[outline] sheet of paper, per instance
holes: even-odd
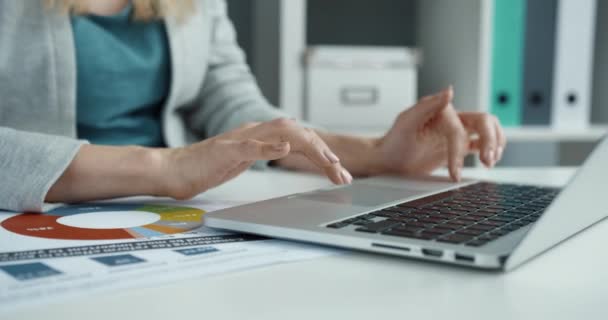
[[[216,203],[198,199],[188,202],[156,201],[135,198],[125,200],[75,206],[61,206],[43,215],[28,215],[0,212],[0,314],[17,311],[21,308],[102,292],[171,283],[181,279],[241,271],[268,265],[290,262],[335,254],[340,251],[247,235],[221,232],[201,226],[201,219],[204,213],[235,205],[239,203]]]

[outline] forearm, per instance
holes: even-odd
[[[89,145],[83,145],[76,156],[66,170],[50,189],[44,201],[51,202],[76,202],[96,200],[127,196],[142,195],[160,195],[164,187],[159,184],[162,165],[160,154],[157,149],[130,146],[124,147]]]
[[[350,173],[356,176],[367,176],[379,173],[381,170],[378,166],[377,158],[374,154],[377,147],[378,139],[335,134],[319,130],[315,130],[317,134],[321,137],[334,153],[339,157],[342,164]],[[321,172],[310,160],[299,154],[290,154],[290,155],[275,162],[279,166],[290,169],[314,172]]]

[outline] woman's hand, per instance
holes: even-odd
[[[399,115],[394,124],[385,136],[379,139],[375,145],[375,151],[378,160],[375,165],[377,173],[388,174],[426,174],[447,164],[452,179],[458,181],[461,177],[461,170],[465,156],[472,153],[479,153],[480,160],[488,167],[492,167],[501,159],[506,143],[506,138],[497,118],[486,113],[470,112],[458,113],[452,106],[453,90],[449,88],[435,95],[422,98],[417,104]]]
[[[158,181],[165,181],[159,195],[171,197],[177,199],[189,199],[196,195],[221,184],[237,176],[251,166],[256,160],[274,160],[286,156],[290,150],[289,143],[284,142],[274,143],[266,143],[261,141],[249,139],[241,140],[233,140],[216,137],[183,148],[167,149],[159,149],[162,155]]]
[[[271,160],[280,159],[290,154],[302,156],[315,165],[317,169],[323,172],[336,184],[343,184],[352,182],[352,176],[342,166],[339,160],[326,144],[314,131],[299,126],[295,121],[287,119],[279,119],[268,122],[247,124],[240,128],[186,147],[178,148],[156,149],[133,146],[118,147],[114,146],[84,145],[61,176],[50,188],[45,198],[46,202],[78,202],[139,195],[167,196],[179,199],[187,199],[218,185],[240,174],[258,160]]]
[[[257,160],[274,160],[282,158],[290,154],[300,154],[316,165],[319,170],[323,172],[336,184],[343,184],[352,182],[352,176],[342,167],[338,158],[313,130],[301,127],[295,121],[288,119],[278,119],[269,122],[246,124],[240,128],[186,147],[174,149],[162,149],[163,167],[159,170],[167,180],[164,193],[172,198],[183,199],[190,198],[235,177],[247,169]]]
[[[475,112],[457,112],[452,105],[453,90],[449,88],[437,94],[422,98],[417,104],[401,113],[397,118],[391,129],[382,137],[373,139],[335,134],[319,131],[320,136],[338,155],[342,159],[342,163],[350,172],[360,176],[383,175],[413,175],[428,174],[436,169],[447,165],[452,179],[458,181],[461,177],[461,170],[465,156],[472,153],[478,153],[481,160],[486,166],[491,167],[501,159],[506,143],[505,135],[496,117],[485,113]],[[279,165],[288,168],[313,171],[317,171],[315,167],[310,166],[306,158],[291,154],[276,161]]]

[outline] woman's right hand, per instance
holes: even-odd
[[[320,137],[313,130],[302,127],[292,120],[288,119],[278,119],[267,122],[246,124],[237,129],[182,148],[164,149],[157,149],[162,153],[161,169],[157,171],[163,175],[156,180],[165,182],[160,195],[168,196],[178,199],[187,199],[225,182],[235,177],[247,169],[257,160],[276,160],[284,157],[291,153],[298,153],[308,158],[336,184],[343,184],[352,182],[352,176],[342,166],[339,160]]]
[[[353,179],[326,144],[313,130],[301,127],[294,120],[278,119],[269,122],[248,124],[237,129],[185,147],[177,148],[153,149],[134,146],[119,146],[85,145],[81,147],[68,167],[50,188],[45,196],[45,201],[70,203],[139,195],[167,196],[179,199],[187,199],[221,184],[243,172],[257,160],[276,160],[291,154],[298,154],[307,158],[336,184],[350,183]]]
[[[158,171],[162,173],[163,177],[159,177],[158,181],[167,181],[160,195],[167,196],[177,199],[188,199],[211,188],[219,185],[235,177],[247,169],[257,160],[273,160],[281,158],[288,154],[290,150],[289,143],[284,142],[274,143],[268,143],[252,139],[240,140],[227,139],[220,137],[215,137],[186,147],[169,149],[162,149],[162,169]]]

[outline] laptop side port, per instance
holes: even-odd
[[[424,248],[423,247],[422,252],[424,256],[428,256],[438,258],[443,256],[443,251],[435,249],[430,249]]]
[[[376,247],[385,249],[389,249],[403,251],[407,252],[411,251],[410,248],[406,247],[397,246],[385,244],[375,243],[371,243],[372,247]]]
[[[463,254],[455,253],[454,257],[456,261],[460,262],[473,263],[475,262],[475,257],[471,255],[467,255]]]

